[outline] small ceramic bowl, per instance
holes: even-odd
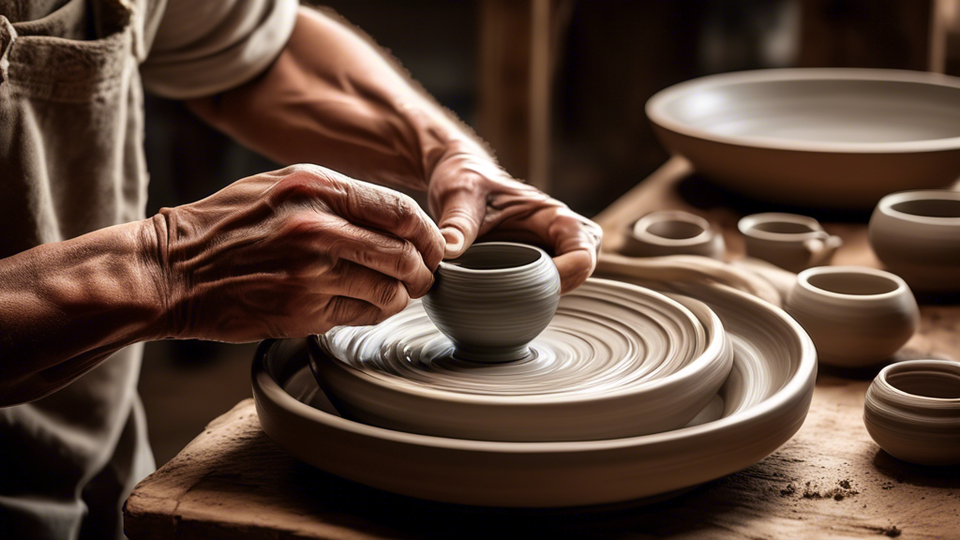
[[[941,360],[911,360],[887,366],[876,377],[866,392],[864,407],[864,423],[869,434],[887,453],[901,460],[924,465],[960,465],[960,362]]]
[[[810,267],[827,264],[842,243],[841,239],[826,232],[817,220],[807,216],[784,213],[763,213],[744,216],[738,223],[738,229],[745,237],[746,251],[748,256],[763,260],[795,273]]]
[[[827,365],[849,368],[864,367],[878,364],[887,359],[909,340],[915,331],[919,321],[919,309],[910,288],[900,277],[883,271],[864,267],[828,266],[812,268],[801,272],[785,299],[784,308],[808,333],[816,346],[820,362]]]
[[[922,190],[901,192],[888,195],[882,199],[872,214],[869,225],[869,239],[872,249],[888,269],[904,278],[914,290],[928,292],[949,292],[960,291],[960,192],[943,190]]]
[[[706,256],[717,259],[722,259],[725,251],[725,247],[722,235],[718,234],[706,219],[690,213],[681,211],[658,211],[646,215],[631,225],[628,229],[622,251],[625,255],[639,257],[651,257],[686,254]]]
[[[458,258],[440,263],[433,288],[422,300],[430,320],[456,345],[455,355],[461,359],[484,362],[504,362],[522,359],[529,354],[528,344],[546,328],[556,311],[560,296],[560,277],[552,260],[543,250],[528,245],[504,242],[490,242],[473,245]]]

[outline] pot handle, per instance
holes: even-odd
[[[804,246],[809,254],[809,258],[806,267],[818,266],[830,259],[839,247],[844,243],[840,237],[824,232],[816,238],[812,238],[804,242]]]

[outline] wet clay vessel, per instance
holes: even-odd
[[[766,261],[786,270],[796,273],[813,266],[827,264],[842,243],[841,239],[824,231],[818,221],[806,216],[784,213],[762,213],[745,216],[738,223],[738,229],[744,235],[747,255],[759,259]]]
[[[681,211],[658,211],[646,215],[629,226],[621,252],[625,255],[637,257],[653,257],[686,254],[722,259],[725,252],[725,246],[722,235],[718,234],[707,220],[697,215]]]
[[[878,364],[886,360],[910,339],[919,324],[919,308],[907,284],[898,276],[879,270],[864,267],[830,266],[811,268],[800,273],[785,300],[784,309],[800,323],[816,344],[820,362],[829,365],[848,368],[864,367]]]
[[[890,271],[904,278],[914,290],[925,292],[960,292],[960,192],[943,190],[921,190],[890,194],[883,198],[874,210],[869,223],[869,239],[871,247],[878,257]]]
[[[887,366],[874,379],[865,396],[864,423],[871,437],[890,455],[908,462],[927,465],[960,465],[960,362],[941,360],[910,360]]]
[[[560,278],[554,263],[544,251],[529,245],[505,242],[476,243],[458,258],[440,263],[433,288],[423,299],[423,306],[432,323],[454,343],[457,358],[478,362],[504,362],[522,359],[530,354],[528,344],[547,327],[555,312],[560,298]]]

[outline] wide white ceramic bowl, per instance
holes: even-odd
[[[514,507],[555,507],[611,503],[670,493],[741,470],[773,452],[799,429],[809,407],[816,376],[816,356],[813,344],[798,324],[782,311],[754,297],[722,286],[691,288],[687,293],[707,303],[720,317],[735,346],[734,368],[720,392],[719,418],[664,433],[610,440],[566,442],[490,442],[420,435],[371,426],[342,418],[331,411],[307,365],[306,339],[263,342],[252,366],[253,391],[260,422],[267,435],[292,456],[331,473],[374,487],[405,495],[460,504]]]
[[[882,199],[871,216],[869,227],[869,241],[873,250],[888,269],[904,278],[914,290],[926,292],[951,292],[960,291],[960,191],[936,190],[918,190],[889,194]]]
[[[908,189],[944,187],[960,177],[960,79],[943,75],[908,71],[860,69],[780,69],[722,74],[687,81],[662,90],[649,99],[645,110],[665,147],[688,158],[699,172],[741,193],[766,200],[794,205],[869,209],[887,193]]]
[[[321,386],[345,415],[368,424],[415,433],[467,439],[510,441],[568,441],[610,439],[665,431],[686,425],[710,401],[727,378],[733,362],[732,346],[717,315],[702,303],[688,298],[675,300],[653,291],[617,281],[593,279],[563,297],[548,328],[530,346],[532,354],[523,360],[495,364],[459,360],[453,353],[453,345],[429,322],[420,303],[414,301],[404,311],[375,326],[335,328],[324,335],[311,337],[311,364]]]
[[[911,360],[887,366],[874,379],[865,396],[864,421],[869,435],[888,453],[907,462],[930,465],[960,465],[960,362],[940,360]]]

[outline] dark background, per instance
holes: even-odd
[[[928,69],[931,3],[924,0],[594,0],[553,0],[555,16],[551,91],[549,165],[550,193],[585,215],[592,216],[644,178],[669,157],[655,139],[644,114],[644,103],[653,93],[675,83],[706,74],[749,69],[803,66],[842,66]],[[496,140],[509,140],[503,133],[485,132],[484,113],[482,74],[491,61],[482,54],[484,39],[507,45],[506,57],[526,55],[523,42],[511,35],[523,17],[525,0],[339,0],[324,3],[364,30],[394,55],[429,92],[492,143],[510,172],[523,179],[527,172],[509,166],[526,162],[522,152],[509,143],[498,149]],[[166,462],[212,419],[249,394],[249,367],[255,345],[229,345],[194,342],[148,343],[141,384],[158,464]],[[146,146],[151,179],[149,212],[199,199],[244,176],[279,167],[206,127],[176,102],[148,97]],[[958,55],[948,58],[947,70],[955,72]]]

